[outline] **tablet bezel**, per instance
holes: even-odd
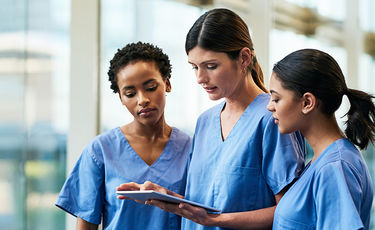
[[[205,209],[210,212],[214,212],[216,213],[221,212],[221,210],[202,204],[184,199],[183,198],[179,198],[174,196],[162,193],[152,190],[141,190],[143,191],[137,190],[139,191],[116,191],[116,194],[119,195],[125,196],[136,200],[144,201],[152,199],[154,199],[177,204],[182,202],[190,204],[194,206],[200,207]]]

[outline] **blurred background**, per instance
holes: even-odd
[[[330,53],[339,63],[345,75],[349,87],[375,94],[375,13],[375,0],[369,0],[167,0],[113,0],[109,1],[91,0],[70,1],[62,0],[0,0],[0,195],[0,230],[54,230],[74,229],[75,220],[54,206],[59,190],[86,143],[99,133],[129,122],[131,118],[117,96],[110,91],[107,75],[110,60],[118,49],[131,42],[141,41],[150,42],[162,48],[169,56],[173,66],[171,82],[173,91],[167,96],[166,118],[168,123],[181,129],[192,135],[198,115],[216,102],[210,101],[205,93],[195,82],[195,76],[188,63],[184,48],[185,35],[196,19],[206,10],[217,7],[226,7],[235,11],[243,17],[250,28],[258,59],[262,66],[267,84],[273,64],[292,51],[302,48],[317,48]],[[363,152],[374,180],[375,160],[375,149],[373,145]],[[342,122],[349,104],[345,101],[336,115]],[[371,225],[375,230],[375,213]]]

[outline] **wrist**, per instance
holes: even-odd
[[[208,218],[206,219],[204,224],[202,225],[207,226],[211,226],[209,227],[216,226],[221,226],[221,224],[220,224],[222,220],[222,214],[215,214],[211,213],[207,215]]]

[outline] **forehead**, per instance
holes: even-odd
[[[281,80],[277,76],[274,72],[272,72],[269,85],[269,88],[271,95],[275,95],[285,97],[290,97],[295,99],[299,99],[300,97],[297,96],[295,92],[291,90],[284,87]]]
[[[270,90],[274,89],[278,89],[283,88],[280,80],[277,76],[276,73],[272,72],[270,79],[269,86]]]
[[[195,47],[189,51],[188,55],[188,59],[189,63],[195,64],[199,64],[206,61],[213,60],[218,60],[222,61],[226,60],[230,60],[227,54],[222,52],[217,52],[205,49],[200,47],[201,46],[197,46]]]
[[[141,84],[151,79],[162,80],[162,77],[160,72],[155,62],[151,61],[150,62],[142,61],[135,61],[137,62],[132,62],[128,64],[121,69],[120,70],[117,75],[118,85],[120,86],[126,84],[124,85],[135,84]]]
[[[120,69],[118,73],[118,77],[121,78],[127,78],[131,77],[135,78],[140,77],[144,77],[150,75],[159,75],[161,76],[160,72],[155,62],[153,61],[136,61],[128,64]]]

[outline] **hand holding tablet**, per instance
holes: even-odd
[[[180,198],[162,193],[152,190],[138,190],[136,191],[116,191],[117,195],[120,195],[128,197],[137,200],[144,201],[154,199],[177,204],[182,202],[187,203],[191,205],[203,208],[210,212],[221,212],[221,210],[208,206],[195,202]]]

